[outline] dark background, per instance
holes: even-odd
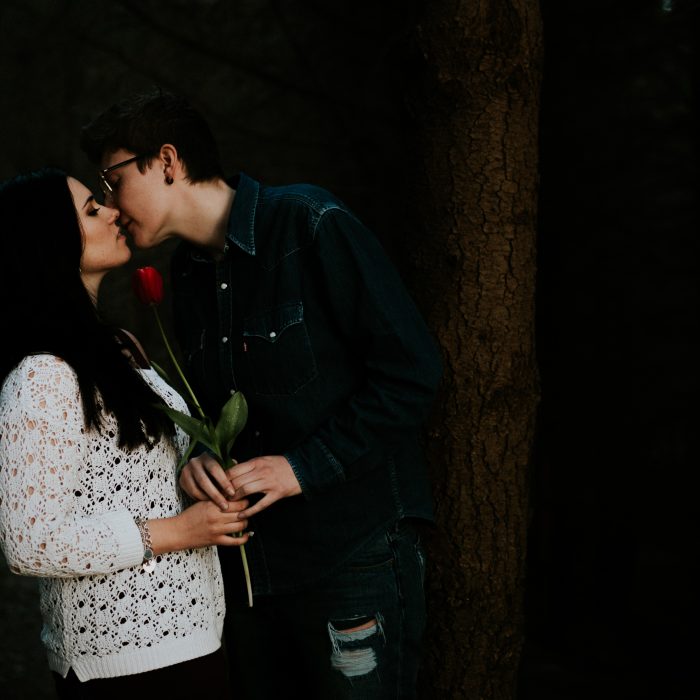
[[[697,468],[698,331],[698,129],[697,74],[698,2],[574,2],[542,2],[545,37],[545,71],[542,102],[537,351],[542,375],[542,400],[535,463],[527,598],[528,642],[522,670],[526,698],[697,698],[698,598],[697,496],[690,477]]]
[[[697,466],[697,311],[697,77],[694,73],[699,4],[693,1],[633,0],[575,2],[544,0],[545,64],[542,109],[537,343],[543,395],[532,479],[532,514],[527,592],[527,636],[518,696],[531,699],[645,698],[682,699],[696,696],[698,552],[692,470]],[[80,126],[120,95],[156,84],[185,93],[207,115],[220,143],[226,171],[242,170],[271,184],[308,180],[334,190],[375,230],[399,264],[415,211],[404,184],[412,150],[411,113],[416,97],[414,26],[430,2],[277,1],[271,0],[70,1],[30,0],[0,3],[0,79],[2,83],[0,178],[47,164],[60,165],[93,188],[96,179],[76,144]],[[3,561],[0,565],[0,688],[4,699],[52,697],[41,643],[34,581],[9,575]],[[157,252],[137,254],[129,269],[113,274],[105,284],[103,314],[135,331],[157,359],[161,351],[150,318],[130,300],[129,275],[135,265],[154,263],[166,271],[169,246]],[[52,216],[38,204],[27,218]]]

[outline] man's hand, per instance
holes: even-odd
[[[233,497],[234,491],[226,472],[215,458],[208,453],[203,453],[188,462],[183,469],[179,480],[180,488],[193,499],[202,501],[211,500],[223,511],[228,511],[228,502],[226,496]]]
[[[282,456],[264,456],[247,461],[230,468],[227,472],[230,483],[235,489],[234,501],[240,500],[256,493],[265,494],[258,502],[249,508],[238,513],[240,518],[249,518],[263,510],[273,503],[283,498],[297,495],[302,493],[300,485],[287,459]]]

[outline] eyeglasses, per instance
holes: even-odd
[[[105,176],[115,170],[138,160],[144,157],[143,155],[138,155],[120,162],[102,170],[98,171],[99,184],[102,191],[105,196],[114,195],[114,189]]]

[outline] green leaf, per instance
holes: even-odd
[[[227,457],[236,439],[245,426],[248,416],[248,407],[244,396],[240,391],[236,391],[223,407],[215,429],[215,435],[217,443],[221,446],[224,458]]]
[[[189,445],[185,451],[180,459],[176,468],[178,477],[179,477],[180,473],[185,465],[189,460],[191,454],[198,441],[191,437]]]
[[[166,371],[155,362],[151,360],[150,363],[152,367],[163,380],[171,386],[172,386],[172,382],[169,377]]]
[[[171,419],[177,425],[194,440],[200,442],[209,448],[217,452],[219,451],[213,429],[210,421],[205,422],[163,404],[158,404],[157,407],[168,415]]]

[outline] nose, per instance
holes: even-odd
[[[120,211],[117,208],[113,207],[108,207],[110,210],[110,215],[109,220],[110,224],[114,223],[118,220],[120,215]]]

